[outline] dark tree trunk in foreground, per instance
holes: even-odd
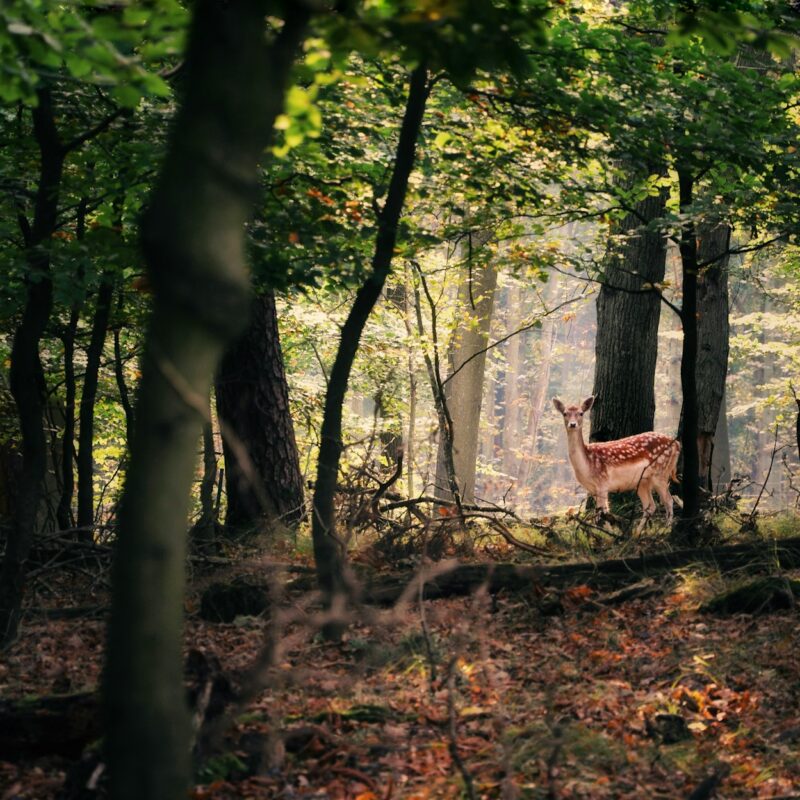
[[[16,404],[20,421],[23,461],[14,524],[9,532],[4,559],[0,571],[0,645],[16,639],[19,622],[23,591],[25,565],[35,532],[43,496],[47,462],[47,441],[43,422],[46,400],[46,383],[39,352],[39,343],[49,320],[53,301],[52,281],[50,271],[49,241],[57,223],[58,200],[64,160],[66,152],[59,139],[49,91],[44,89],[38,92],[38,105],[32,110],[34,133],[40,156],[40,170],[32,227],[20,216],[27,252],[29,280],[22,318],[13,338],[10,373],[10,388]]]
[[[200,502],[201,510],[200,517],[191,529],[192,542],[200,547],[212,543],[215,538],[217,521],[214,500],[214,493],[217,477],[217,463],[213,425],[211,419],[211,410],[209,401],[208,412],[208,419],[203,425],[202,437],[203,447],[203,474],[200,485]]]
[[[109,324],[113,286],[110,277],[103,276],[98,289],[87,355],[87,360],[80,405],[80,419],[78,457],[78,513],[77,522],[79,527],[85,529],[81,537],[91,541],[93,536],[92,529],[94,522],[94,462],[93,455],[94,433],[94,410],[98,389],[100,365]]]
[[[696,537],[696,519],[699,513],[699,462],[697,444],[698,420],[698,401],[696,381],[698,350],[697,300],[698,264],[696,232],[693,222],[686,222],[682,229],[680,239],[680,252],[682,264],[682,302],[681,319],[683,331],[683,341],[681,363],[681,385],[683,400],[683,416],[681,438],[683,459],[682,498],[683,504],[680,536],[692,543]],[[678,168],[681,213],[686,213],[693,201],[693,176],[684,168]]]
[[[154,305],[143,358],[135,431],[124,495],[120,509],[104,692],[106,758],[112,800],[173,800],[186,796],[190,777],[190,727],[182,676],[182,647],[187,515],[198,441],[213,376],[226,345],[239,333],[250,303],[244,249],[244,226],[258,192],[258,168],[282,105],[290,70],[308,20],[308,6],[286,2],[285,23],[273,39],[266,34],[267,15],[277,14],[275,4],[260,0],[242,0],[225,4],[212,0],[194,2],[186,63],[185,97],[172,129],[167,154],[142,227],[143,248],[154,293]]]
[[[324,410],[317,474],[312,512],[312,529],[316,567],[321,588],[328,595],[344,589],[343,567],[345,555],[344,544],[336,533],[334,504],[339,464],[342,448],[342,409],[352,366],[366,322],[381,293],[392,263],[400,219],[408,186],[408,180],[414,165],[416,146],[429,90],[426,67],[420,64],[411,74],[408,97],[386,201],[378,216],[378,229],[371,274],[359,290],[342,329],[340,343],[330,375]]]
[[[729,318],[728,275],[730,228],[726,225],[719,225],[713,228],[701,227],[699,231],[698,262],[698,353],[696,382],[697,386],[699,472],[701,484],[712,490],[718,481],[712,474],[712,454],[715,447],[715,438],[722,406],[728,367],[729,339]]]
[[[250,323],[246,332],[224,355],[216,380],[217,409],[220,420],[246,448],[254,474],[249,476],[224,435],[223,442],[226,470],[227,511],[226,526],[243,531],[298,523],[304,516],[304,500],[302,478],[280,342],[274,293],[268,291],[253,301]]]
[[[593,392],[598,399],[591,413],[591,441],[609,441],[652,430],[654,425],[655,405],[654,388],[661,300],[657,293],[640,293],[646,283],[656,283],[664,280],[666,252],[664,236],[658,231],[645,229],[646,223],[664,217],[666,193],[657,194],[636,204],[636,213],[629,214],[612,233],[626,237],[619,250],[611,242],[605,264],[605,276],[597,301],[597,330],[594,387]]]

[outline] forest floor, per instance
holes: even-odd
[[[206,764],[193,798],[329,798],[346,800],[388,800],[392,798],[702,798],[800,798],[800,632],[797,609],[762,615],[711,616],[698,608],[723,583],[717,574],[687,568],[656,596],[609,605],[592,589],[579,585],[560,594],[556,613],[544,613],[537,593],[457,598],[411,604],[401,610],[372,610],[350,627],[340,644],[329,643],[301,619],[302,598],[292,598],[294,618],[280,633],[280,645],[265,689],[236,717],[219,756]],[[30,618],[21,637],[0,663],[0,696],[10,699],[94,689],[99,681],[105,631],[102,619],[40,620]],[[265,643],[264,621],[244,616],[227,625],[204,622],[197,615],[199,591],[219,574],[195,580],[187,607],[186,647],[216,655],[226,674],[240,680]],[[71,761],[54,756],[8,762],[0,752],[0,800],[57,798]],[[76,599],[77,587],[56,581],[32,593],[31,605],[58,607],[106,602],[102,588]],[[715,794],[702,790],[708,775],[719,784]]]

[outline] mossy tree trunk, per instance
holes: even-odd
[[[172,800],[186,796],[190,775],[190,728],[182,677],[182,642],[187,513],[204,410],[218,361],[248,315],[249,295],[244,250],[244,226],[258,191],[258,167],[282,104],[290,69],[308,21],[309,8],[299,3],[274,4],[263,0],[239,0],[234,3],[200,0],[194,3],[186,61],[185,95],[170,137],[166,158],[142,225],[143,249],[154,293],[153,311],[147,334],[128,475],[120,509],[104,692],[106,754],[112,800]],[[267,33],[267,15],[279,14],[282,6],[284,21],[279,33]]]

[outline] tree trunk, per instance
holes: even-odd
[[[655,407],[654,389],[661,301],[656,293],[641,293],[645,283],[656,283],[664,280],[666,253],[664,236],[658,231],[646,229],[647,224],[664,216],[667,194],[663,191],[636,204],[636,212],[625,217],[613,234],[626,237],[618,250],[611,242],[605,262],[605,276],[597,301],[597,329],[594,386],[593,392],[597,399],[591,415],[590,441],[609,441],[652,430],[654,425]]]
[[[217,523],[214,500],[214,493],[217,477],[217,464],[213,425],[211,417],[211,407],[209,401],[207,413],[208,418],[203,427],[202,437],[203,447],[203,473],[200,486],[200,499],[201,513],[199,518],[191,530],[192,541],[200,547],[214,542]]]
[[[334,503],[342,443],[342,409],[352,366],[366,322],[382,290],[391,266],[409,178],[414,165],[417,140],[430,88],[425,65],[421,63],[411,74],[408,96],[386,201],[378,216],[378,227],[371,274],[359,289],[341,332],[341,338],[329,379],[324,408],[315,492],[313,500],[312,529],[316,567],[321,588],[328,595],[345,590],[343,570],[345,553],[344,544],[336,533]]]
[[[547,393],[549,385],[553,350],[557,333],[557,328],[549,316],[544,322],[541,331],[540,344],[539,375],[532,393],[528,421],[524,464],[520,484],[521,488],[527,491],[533,471],[533,467],[538,447],[538,433],[543,413],[547,404]]]
[[[10,388],[16,404],[20,420],[23,462],[14,525],[9,534],[0,575],[0,644],[7,644],[17,637],[23,591],[25,565],[35,532],[43,496],[47,465],[47,441],[43,422],[46,402],[46,383],[39,352],[39,343],[50,317],[53,299],[49,246],[51,235],[56,228],[59,194],[65,154],[56,129],[51,98],[48,89],[38,91],[38,105],[32,109],[34,132],[40,155],[40,170],[32,227],[28,228],[27,221],[21,218],[27,253],[27,264],[30,275],[22,318],[14,336],[11,355]]]
[[[715,437],[723,399],[728,365],[729,333],[728,273],[730,229],[727,225],[719,225],[711,229],[701,227],[699,231],[698,261],[700,266],[698,270],[698,354],[697,367],[698,441],[700,480],[709,490],[713,490],[714,480],[711,474],[712,453],[715,448]]]
[[[264,0],[240,0],[235,3],[200,0],[193,4],[185,71],[185,96],[170,135],[165,161],[142,225],[142,244],[155,297],[143,359],[135,430],[124,494],[120,508],[104,690],[105,746],[112,800],[174,800],[187,794],[190,774],[190,728],[183,684],[182,664],[186,530],[189,498],[195,470],[197,442],[214,373],[226,345],[235,338],[248,311],[248,281],[244,250],[244,228],[258,190],[259,164],[272,135],[275,118],[281,112],[291,67],[308,22],[309,6],[287,2],[281,32],[270,38],[265,31],[267,15],[276,14],[275,5]]]
[[[113,283],[109,275],[103,275],[97,293],[95,312],[93,318],[89,345],[87,351],[87,360],[79,411],[80,420],[78,458],[78,525],[82,530],[82,538],[92,542],[94,519],[94,463],[93,454],[94,432],[94,411],[99,379],[99,371],[110,317]]]
[[[114,355],[114,368],[116,381],[121,404],[125,416],[126,432],[126,445],[129,449],[133,440],[133,433],[135,420],[134,412],[124,374],[124,363],[122,355],[120,336],[120,328],[118,324],[113,331]]]
[[[720,488],[726,486],[732,479],[731,467],[730,444],[727,416],[726,395],[723,392],[714,440],[710,469],[711,479],[711,490],[716,493]]]
[[[699,512],[699,461],[697,445],[698,421],[698,401],[696,377],[698,352],[697,300],[698,265],[696,232],[693,222],[689,221],[682,227],[680,239],[680,250],[682,266],[682,302],[681,319],[683,331],[683,342],[681,362],[681,385],[683,400],[683,416],[681,440],[683,457],[682,497],[683,507],[681,516],[680,535],[690,543],[696,539],[697,530],[696,523]],[[687,213],[693,201],[693,178],[685,168],[678,168],[681,213]]]
[[[74,527],[74,519],[72,505],[74,490],[75,429],[76,385],[74,363],[74,347],[81,306],[76,302],[71,308],[69,321],[62,337],[64,348],[64,379],[65,393],[64,426],[62,437],[62,489],[56,514],[59,528],[63,530]]]
[[[479,266],[473,263],[471,251],[467,256],[467,273],[459,287],[457,306],[459,313],[459,323],[451,341],[448,357],[450,367],[449,374],[445,381],[445,399],[453,424],[453,460],[462,502],[473,502],[486,354],[497,280],[497,270],[493,264]],[[438,498],[452,501],[454,497],[449,485],[445,461],[445,443],[440,431],[435,493]]]
[[[227,504],[226,525],[233,531],[253,531],[263,527],[269,530],[282,525],[292,526],[304,517],[303,484],[280,342],[274,293],[267,291],[252,303],[250,323],[245,333],[224,355],[216,380],[217,412],[222,424],[246,447],[254,474],[248,474],[247,466],[241,463],[230,440],[223,434],[223,451],[225,455]]]
[[[407,494],[409,498],[414,497],[414,476],[416,453],[415,435],[417,411],[417,380],[414,350],[412,346],[413,336],[412,320],[413,316],[410,281],[407,267],[404,283],[404,298],[403,319],[409,344],[408,351],[409,409],[405,453],[407,477]]]
[[[520,437],[520,409],[521,401],[520,384],[522,379],[521,358],[523,339],[522,334],[517,334],[508,341],[506,349],[505,402],[505,409],[503,417],[503,472],[511,478],[515,487],[519,487],[521,442]],[[522,297],[520,288],[516,286],[508,290],[507,326],[507,334],[517,330],[522,319]]]

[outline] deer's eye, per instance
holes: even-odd
[[[583,416],[583,412],[580,412],[579,415],[580,416],[582,417]]]

